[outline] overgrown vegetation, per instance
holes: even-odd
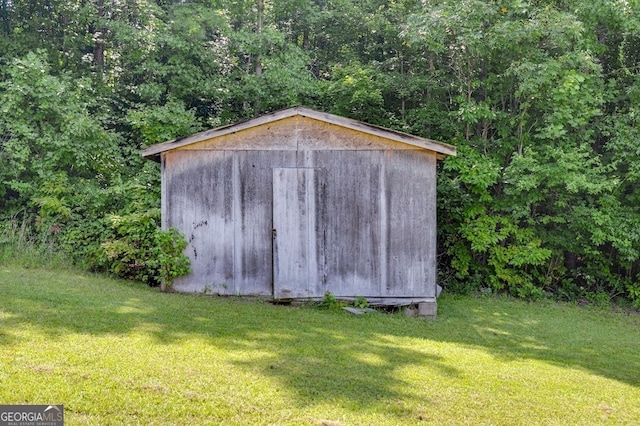
[[[640,416],[640,317],[568,304],[542,303],[531,304],[504,297],[440,297],[439,316],[434,322],[407,318],[400,315],[351,316],[343,311],[287,307],[222,298],[168,294],[131,282],[116,281],[73,271],[30,269],[5,264],[0,269],[0,400],[5,404],[64,403],[67,424],[115,425],[128,424],[163,425],[187,424],[372,425],[467,424],[495,425],[634,424]]]
[[[184,261],[177,253],[180,238],[150,231],[158,204],[158,168],[139,157],[140,147],[299,103],[459,146],[459,157],[446,160],[439,173],[439,281],[450,291],[470,292],[485,287],[531,300],[549,294],[564,300],[597,300],[621,298],[640,307],[640,126],[637,121],[640,102],[640,4],[636,1],[584,0],[408,0],[256,1],[196,0],[185,2],[145,0],[135,2],[66,0],[43,3],[0,0],[0,210],[7,228],[25,222],[31,239],[43,239],[81,264],[153,283],[186,271]],[[164,260],[148,258],[164,252]]]

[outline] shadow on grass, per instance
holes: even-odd
[[[40,329],[54,339],[72,333],[105,336],[142,332],[151,333],[160,345],[178,344],[185,339],[197,338],[230,352],[241,354],[234,363],[241,368],[266,376],[276,378],[303,401],[336,398],[355,407],[413,398],[414,394],[398,378],[397,372],[406,367],[419,367],[430,374],[454,378],[462,374],[450,360],[441,358],[436,347],[440,343],[454,343],[481,350],[501,360],[536,359],[560,366],[582,368],[612,379],[640,388],[640,343],[639,318],[632,319],[559,305],[529,305],[515,301],[491,299],[445,298],[440,302],[440,317],[432,322],[387,315],[354,317],[342,312],[272,306],[264,303],[160,293],[142,286],[75,274],[0,268],[0,345],[11,346],[21,338],[11,331],[25,326]],[[407,343],[407,339],[417,339],[415,347]]]

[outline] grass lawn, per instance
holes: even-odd
[[[428,321],[387,314],[353,316],[341,311],[275,306],[265,303],[163,293],[143,286],[74,272],[29,269],[0,265],[0,404],[64,404],[66,424],[217,425],[333,425],[498,424],[511,425],[640,424],[640,316],[551,303],[530,304],[509,299],[441,296],[438,320]]]

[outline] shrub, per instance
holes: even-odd
[[[133,213],[125,215],[110,215],[108,219],[111,234],[101,246],[98,262],[102,267],[120,277],[142,281],[150,285],[158,285],[163,282],[170,287],[174,278],[189,273],[189,260],[182,252],[187,244],[182,234],[174,228],[167,230],[161,230],[157,223],[161,215],[157,208],[143,213]]]

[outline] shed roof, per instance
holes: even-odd
[[[142,151],[143,157],[159,162],[161,153],[204,141],[256,127],[292,117],[298,116],[310,118],[323,122],[401,143],[436,152],[439,156],[456,155],[456,148],[451,145],[393,130],[332,114],[321,112],[301,106],[296,106],[233,124],[200,132],[189,136],[153,145],[148,147]]]

